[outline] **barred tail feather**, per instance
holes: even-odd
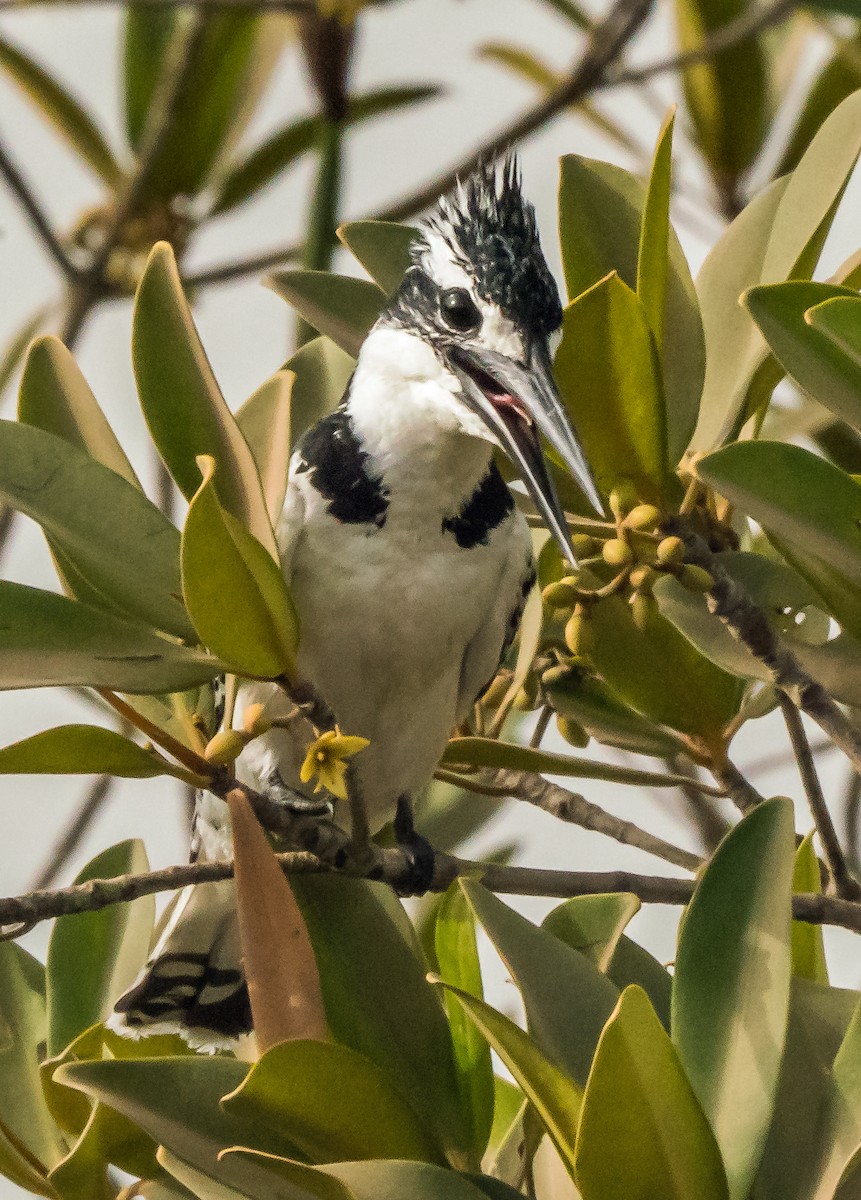
[[[175,909],[139,980],[118,1000],[108,1024],[114,1031],[133,1038],[165,1033],[178,1034],[192,1047],[213,1050],[228,1048],[252,1029],[251,1009],[243,969],[233,880],[188,886],[181,895]]]

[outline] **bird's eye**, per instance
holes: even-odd
[[[440,307],[443,318],[450,327],[461,332],[467,332],[477,329],[481,322],[481,315],[467,290],[463,288],[451,288],[442,292],[440,300]]]

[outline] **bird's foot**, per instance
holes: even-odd
[[[285,784],[278,771],[274,769],[267,778],[268,794],[277,802],[298,816],[331,818],[333,814],[333,804],[331,800],[323,796],[308,796]]]
[[[411,803],[408,796],[402,795],[398,800],[394,824],[394,830],[396,841],[406,860],[407,869],[394,888],[400,897],[425,895],[432,885],[435,867],[435,852],[429,841],[415,830]]]

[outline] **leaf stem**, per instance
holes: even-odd
[[[4,144],[0,140],[0,174],[27,217],[32,228],[41,241],[45,249],[68,281],[73,284],[80,278],[81,273],[78,268],[72,261],[60,241],[42,207],[29,185],[23,177]]]

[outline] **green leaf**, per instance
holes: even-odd
[[[621,479],[632,479],[641,499],[660,500],[665,490],[667,469],[667,437],[664,399],[654,345],[644,310],[633,291],[613,272],[573,301],[563,313],[563,336],[555,357],[555,371],[563,399],[582,440],[600,491],[607,495]]]
[[[450,1156],[467,1158],[470,1138],[460,1118],[459,1090],[448,1027],[441,1004],[425,980],[425,969],[388,906],[388,889],[365,881],[297,876],[290,883],[301,907],[317,958],[327,1019],[336,1040],[374,1061],[406,1099],[427,1129],[433,1129]]]
[[[843,294],[819,303],[806,314],[805,320],[813,329],[824,334],[827,339],[841,351],[857,371],[861,370],[861,340],[859,336],[858,321],[861,302],[857,292],[844,291]]]
[[[442,984],[458,1001],[512,1074],[534,1107],[572,1177],[574,1166],[574,1136],[582,1102],[582,1089],[549,1058],[543,1054],[531,1037],[510,1020],[482,1001],[459,989]]]
[[[65,686],[104,687],[122,692],[156,694],[181,691],[207,682],[225,670],[225,664],[204,652],[163,639],[143,627],[118,619],[105,612],[48,592],[0,580],[0,689]]]
[[[290,371],[283,370],[277,372],[262,384],[236,413],[238,426],[250,448],[259,472],[270,521],[275,528],[280,517],[287,489],[291,440],[291,396],[295,377]]]
[[[455,1066],[459,1083],[464,1114],[471,1127],[471,1149],[476,1161],[480,1162],[488,1143],[494,1115],[494,1078],[489,1046],[457,1002],[446,996],[444,1002],[452,1038]],[[435,927],[435,956],[441,978],[482,1000],[484,996],[473,915],[463,890],[456,880],[448,889],[437,911]]]
[[[295,375],[291,400],[291,433],[293,446],[297,445],[304,433],[322,417],[333,411],[340,403],[355,366],[355,361],[327,337],[319,337],[305,344],[288,361],[285,367]]]
[[[642,989],[632,986],[626,989],[602,1034],[584,1096],[576,1148],[576,1176],[579,1189],[591,1200],[630,1200],[632,1196],[659,1197],[663,1200],[726,1200],[726,1178],[714,1136],[684,1072],[674,1047]]]
[[[770,110],[768,65],[761,37],[754,34],[685,69],[682,76],[687,109],[694,127],[697,148],[701,151],[718,186],[732,196],[739,176],[753,164],[767,133]],[[701,48],[714,32],[746,12],[745,0],[676,0],[675,8],[679,47],[682,53]]]
[[[834,616],[853,634],[861,634],[861,488],[851,477],[825,460],[798,446],[763,441],[732,444],[697,462],[698,475],[753,519],[759,522],[779,551],[825,600]]]
[[[795,122],[792,133],[775,174],[782,175],[794,169],[824,121],[839,104],[861,86],[861,62],[859,58],[859,42],[857,37],[838,42],[834,52],[821,69],[809,89],[802,109]]]
[[[76,99],[50,74],[20,48],[0,37],[0,65],[9,77],[32,101],[79,159],[87,163],[99,178],[111,189],[115,189],[122,179],[122,171],[103,134],[92,117]]]
[[[413,227],[393,222],[366,220],[345,223],[336,231],[339,238],[383,291],[390,296],[396,292],[410,263],[411,248],[419,235],[419,231]]]
[[[174,1178],[182,1183],[182,1197],[186,1200],[189,1192],[201,1200],[237,1200],[241,1197],[265,1197],[269,1200],[354,1200],[354,1196],[347,1188],[318,1169],[293,1160],[244,1147],[229,1147],[223,1152],[221,1161],[230,1167],[231,1186],[197,1169],[160,1146],[157,1160]]]
[[[587,957],[572,949],[548,931],[535,926],[474,881],[462,880],[461,885],[477,917],[490,937],[523,996],[529,1031],[539,1048],[581,1086],[585,1084],[600,1033],[618,998],[618,991]]]
[[[117,997],[131,985],[146,961],[155,917],[155,897],[145,896],[125,904],[111,906],[105,909],[59,917],[54,924],[49,945],[46,970],[48,1033],[48,1056],[57,1055],[82,1032],[107,1017]],[[141,840],[127,840],[100,853],[76,877],[75,884],[145,872],[151,869]]]
[[[58,1068],[54,1077],[58,1083],[84,1092],[126,1116],[158,1143],[209,1175],[240,1188],[250,1179],[265,1187],[272,1175],[228,1157],[216,1161],[220,1151],[226,1147],[253,1145],[262,1150],[295,1158],[296,1151],[289,1142],[267,1129],[222,1110],[220,1098],[237,1089],[249,1071],[248,1065],[228,1057],[187,1056],[131,1060],[110,1059],[66,1064]],[[259,1194],[271,1195],[267,1189]]]
[[[20,385],[18,415],[20,421],[53,434],[81,450],[140,489],[140,482],[73,356],[60,340],[49,334],[37,339],[30,347]]]
[[[179,535],[174,526],[136,487],[58,436],[19,422],[0,421],[0,500],[36,521],[88,585],[123,613],[183,639],[193,639],[194,631],[180,600]]]
[[[232,210],[262,191],[296,160],[319,144],[323,120],[318,116],[302,118],[285,126],[230,166],[217,186],[211,212],[215,215]],[[434,84],[383,88],[351,97],[348,108],[347,126],[351,127],[373,117],[386,114],[438,96],[442,90]]]
[[[319,1169],[329,1176],[340,1180],[349,1187],[356,1200],[398,1200],[402,1197],[419,1197],[423,1200],[481,1200],[489,1194],[496,1200],[516,1200],[517,1193],[512,1194],[510,1190],[487,1191],[499,1182],[485,1177],[448,1170],[427,1164],[407,1162],[361,1162],[330,1164]]]
[[[858,992],[828,987],[794,976],[791,985],[789,1020],[774,1115],[754,1190],[755,1200],[811,1200],[819,1181],[820,1156],[825,1144],[822,1135],[828,1126],[824,1119],[832,1086],[832,1067],[838,1050],[858,1005]]]
[[[313,1162],[401,1158],[440,1163],[444,1161],[433,1137],[421,1125],[412,1109],[380,1068],[363,1055],[345,1046],[309,1040],[295,1040],[273,1047],[253,1067],[241,1086],[222,1100],[225,1112],[264,1126],[284,1136]]]
[[[793,920],[791,933],[792,975],[828,985],[828,975],[821,926]],[[819,864],[813,843],[813,831],[801,841],[796,852],[792,885],[793,892],[821,894],[822,884]]]
[[[559,715],[577,721],[589,735],[601,744],[622,748],[637,753],[665,758],[679,752],[678,740],[624,704],[605,683],[596,677],[573,670],[567,677],[543,687],[549,703]]]
[[[80,724],[63,726],[45,731],[0,749],[0,774],[107,774],[127,778],[150,778],[170,773],[168,765],[147,750],[112,730]]]
[[[386,295],[377,284],[356,278],[333,274],[324,271],[292,270],[275,274],[267,281],[273,290],[291,305],[309,325],[331,338],[339,347],[353,357],[357,355],[362,343],[385,305]]]
[[[199,455],[212,455],[218,466],[217,496],[224,509],[251,532],[277,562],[277,551],[257,468],[250,450],[224,400],[202,346],[182,287],[173,251],[167,243],[158,243],[152,250],[136,295],[132,335],[132,355],[140,400],[146,422],[162,458],[183,494],[191,501],[200,484],[200,473],[195,461]]]
[[[621,936],[607,971],[608,977],[620,991],[633,984],[640,986],[647,994],[664,1028],[669,1032],[671,1025],[671,1006],[672,978],[666,968],[644,949],[626,935]]]
[[[568,154],[562,158],[559,203],[560,237],[564,270],[569,298],[576,298],[615,270],[629,289],[636,289],[640,234],[647,193],[642,182],[633,175],[613,165]],[[662,355],[668,462],[674,466],[687,448],[697,420],[705,370],[705,348],[696,292],[678,237],[669,229],[669,272],[666,295]]]
[[[744,295],[743,300],[783,369],[811,396],[855,428],[861,427],[861,363],[857,362],[829,337],[823,323],[834,310],[831,306],[837,297],[849,298],[849,304],[859,303],[857,294],[845,288],[822,283],[792,281],[785,283],[754,288]]]
[[[0,401],[13,379],[19,365],[24,356],[31,341],[40,331],[54,310],[54,304],[40,306],[24,320],[13,335],[0,356]]]
[[[14,942],[0,942],[0,1113],[0,1170],[20,1186],[51,1198],[56,1194],[47,1179],[47,1173],[66,1152],[65,1144],[46,1106],[39,1077],[39,1058],[46,1034],[44,969],[33,957]]]
[[[787,1020],[791,966],[790,937],[790,902],[794,853],[793,811],[791,801],[778,797],[759,804],[724,839],[701,878],[682,925],[673,982],[672,1034],[684,1067],[715,1134],[727,1173],[730,1197],[740,1200],[747,1196],[762,1153],[774,1106]]]
[[[483,737],[457,737],[450,740],[441,760],[443,766],[467,766],[517,770],[577,778],[590,778],[643,786],[672,787],[680,786],[681,776],[645,771],[581,757],[574,757]]]
[[[813,1200],[831,1200],[840,1184],[848,1179],[851,1170],[857,1163],[857,1156],[861,1146],[861,1023],[861,999],[834,1060],[830,1087],[820,1134],[822,1149],[816,1178],[818,1183]]]
[[[762,339],[748,312],[738,303],[742,294],[762,279],[764,261],[776,216],[789,183],[789,179],[778,179],[758,193],[727,228],[708,254],[697,277],[696,286],[701,308],[706,350],[706,365],[699,419],[692,441],[694,447],[701,450],[709,449],[729,437],[744,408],[751,382],[765,361]]]
[[[542,927],[593,962],[600,971],[606,973],[615,953],[624,929],[641,907],[639,899],[627,892],[575,897],[559,905],[549,913],[542,923]]]
[[[298,638],[298,620],[281,571],[265,548],[221,507],[214,485],[215,463],[211,457],[201,457],[200,465],[203,481],[190,503],[183,535],[181,556],[183,589],[186,605],[201,640],[240,673],[265,678],[273,678],[293,670]]]
[[[236,11],[210,13],[203,36],[196,41],[183,88],[168,125],[160,137],[158,151],[140,202],[159,203],[178,196],[196,196],[218,171],[253,112],[262,87],[275,64],[288,32],[278,16]],[[130,141],[137,152],[142,150],[153,114],[157,114],[163,91],[184,41],[189,14],[159,13],[142,5],[132,7],[127,19],[125,57],[127,122]]]
[[[657,143],[642,216],[637,269],[637,295],[640,301],[660,357],[662,353],[669,263],[670,206],[672,184],[672,145],[675,108],[672,108],[662,126]]]

